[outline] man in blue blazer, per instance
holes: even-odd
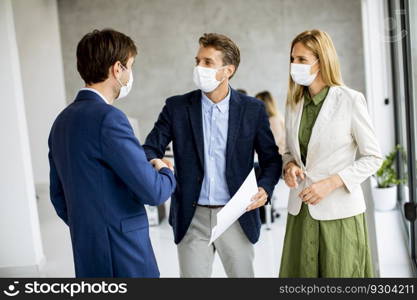
[[[199,39],[200,46],[196,58],[196,66],[194,70],[194,81],[199,89],[180,96],[175,96],[168,99],[153,129],[147,138],[144,147],[149,160],[163,157],[167,145],[172,141],[176,171],[177,187],[172,197],[169,222],[173,227],[179,258],[181,277],[210,277],[215,250],[218,252],[228,277],[253,277],[254,244],[258,241],[261,225],[258,207],[263,206],[271,195],[281,173],[281,160],[271,130],[263,102],[239,93],[229,87],[229,81],[238,67],[240,60],[239,48],[228,37],[218,34],[206,34]],[[258,155],[261,172],[258,178],[259,192],[253,196],[253,201],[246,213],[209,247],[210,233],[216,222],[216,215],[237,191],[254,166],[254,154],[255,150]]]
[[[150,164],[124,113],[111,105],[115,99],[119,99],[127,95],[132,85],[132,65],[137,52],[134,42],[124,34],[111,30],[95,30],[82,38],[77,47],[77,68],[86,85],[77,95],[75,101],[59,114],[51,130],[49,141],[50,183],[50,197],[57,213],[69,227],[71,236],[76,277],[160,277],[148,232],[148,221],[144,205],[159,205],[168,199],[175,188],[175,180],[172,171],[160,160],[151,161],[155,168]]]

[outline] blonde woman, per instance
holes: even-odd
[[[284,156],[284,180],[291,189],[288,207],[288,216],[280,272],[280,277],[373,277],[373,270],[370,254],[365,216],[365,203],[360,184],[378,169],[382,161],[380,150],[367,110],[366,102],[362,94],[343,85],[336,51],[329,35],[321,30],[311,30],[299,34],[291,43],[291,56],[290,75],[286,114],[286,150]],[[357,150],[361,156],[356,159]]]
[[[258,93],[255,97],[260,100],[264,102],[265,106],[269,119],[271,130],[274,136],[275,142],[277,144],[280,154],[283,155],[285,150],[285,128],[284,119],[282,115],[276,107],[274,99],[269,91],[265,91]]]

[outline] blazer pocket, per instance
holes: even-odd
[[[145,212],[141,214],[136,216],[131,217],[121,220],[121,230],[123,233],[144,229],[148,227],[148,223],[146,214]]]

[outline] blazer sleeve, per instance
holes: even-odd
[[[161,158],[165,155],[165,150],[168,145],[172,140],[171,125],[171,117],[169,112],[168,103],[168,99],[165,105],[156,122],[153,128],[147,137],[143,146],[148,160],[151,160],[155,158]]]
[[[360,157],[351,165],[339,172],[338,174],[344,183],[348,191],[351,192],[359,185],[378,170],[381,165],[383,160],[380,149],[371,121],[367,108],[366,101],[363,95],[360,92],[357,97],[352,102],[352,115],[351,124],[353,137],[358,146]]]
[[[58,216],[68,225],[68,218],[67,209],[64,192],[63,187],[61,182],[53,159],[51,150],[49,150],[48,156],[50,168],[50,198],[53,205]]]
[[[273,190],[279,179],[282,171],[282,160],[280,154],[279,156],[278,148],[275,143],[274,137],[271,130],[269,120],[263,103],[260,108],[259,126],[258,127],[255,139],[255,151],[257,152],[260,169],[260,174],[258,178],[258,186],[263,187],[270,197],[272,194]]]
[[[174,176],[170,169],[162,168],[158,173],[147,160],[143,148],[135,136],[131,127],[124,113],[118,110],[112,110],[105,115],[101,129],[101,143],[103,159],[133,192],[141,203],[155,206],[159,205],[168,199],[174,190],[176,184]]]

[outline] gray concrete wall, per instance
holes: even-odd
[[[230,36],[241,48],[241,64],[237,73],[231,83],[234,88],[246,88],[252,95],[264,89],[270,90],[276,98],[279,106],[283,111],[288,79],[289,46],[295,35],[307,29],[318,28],[326,31],[332,36],[340,58],[345,84],[365,93],[362,36],[361,11],[360,0],[223,0],[126,0],[122,1],[106,0],[59,0],[58,4],[67,96],[67,101],[72,101],[82,82],[76,70],[75,50],[78,42],[84,34],[92,29],[110,27],[130,35],[138,44],[140,51],[134,70],[135,81],[131,94],[115,105],[139,120],[142,140],[151,129],[163,105],[165,98],[175,94],[181,94],[195,88],[192,81],[192,69],[200,35],[205,32],[218,32]]]

